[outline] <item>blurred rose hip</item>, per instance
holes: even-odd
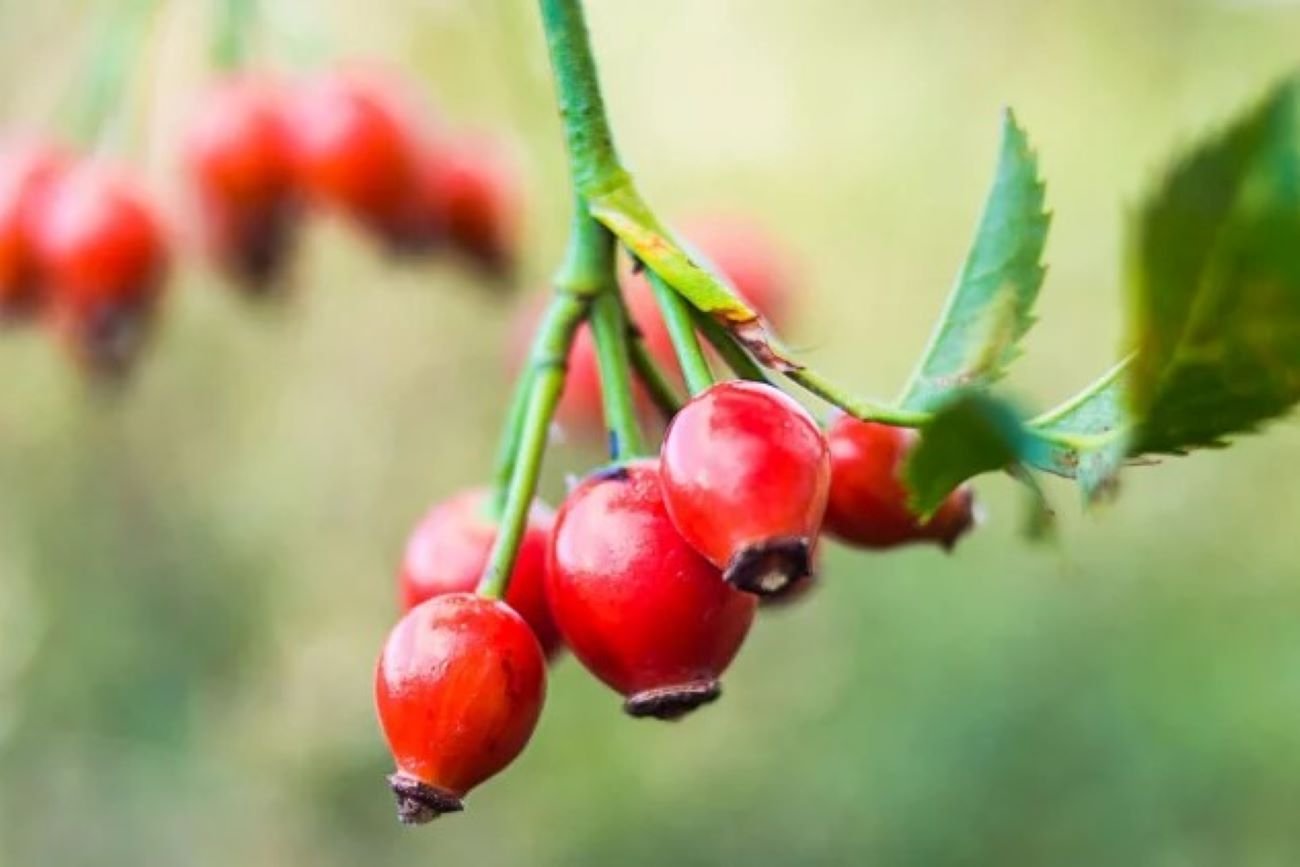
[[[384,78],[349,72],[332,72],[310,79],[294,92],[290,117],[295,162],[302,187],[314,202],[351,216],[396,251],[405,251],[425,244],[420,187],[423,132],[406,100]]]
[[[123,373],[142,347],[163,289],[168,262],[168,245],[160,219],[147,193],[122,171],[98,161],[88,161],[72,168],[51,185],[33,222],[34,249],[49,293],[48,315],[51,325],[78,361],[91,371],[108,374]]]
[[[50,186],[66,168],[66,157],[50,144],[35,140],[14,140],[0,145],[0,322],[28,318],[36,311],[41,301],[42,285],[35,248],[34,222]]]
[[[206,94],[185,138],[184,155],[189,179],[198,204],[201,229],[210,252],[222,268],[251,291],[263,291],[273,284],[289,252],[300,210],[293,159],[293,149],[285,113],[285,93],[274,82],[247,75],[222,81]]]
[[[483,137],[446,139],[430,147],[425,160],[422,185],[432,231],[454,249],[489,274],[509,278],[516,262],[521,206],[520,183],[517,170],[497,143]]]

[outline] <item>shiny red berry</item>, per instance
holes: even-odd
[[[397,769],[389,780],[397,799],[399,819],[405,824],[422,824],[444,813],[463,810],[462,799],[471,789],[503,769],[521,753],[530,738],[540,714],[546,690],[546,663],[532,630],[508,605],[469,594],[457,593],[432,598],[408,612],[389,633],[377,666],[375,680],[376,710]]]
[[[48,310],[51,323],[78,361],[96,373],[122,373],[140,349],[162,291],[168,262],[167,243],[159,217],[145,192],[122,173],[95,161],[72,168],[52,185],[33,223],[34,248],[49,293]]]
[[[692,399],[671,421],[660,450],[664,501],[677,529],[691,545],[724,572],[726,580],[742,590],[762,595],[777,594],[811,574],[811,553],[822,522],[830,483],[830,462],[826,439],[808,412],[791,398],[771,385],[725,380]]]
[[[421,134],[405,103],[378,79],[354,74],[336,73],[312,79],[295,96],[290,115],[295,160],[302,186],[314,201],[348,214],[398,251],[407,247],[423,233],[419,185],[421,177]]]
[[[915,431],[859,420],[843,414],[831,424],[827,433],[832,459],[832,481],[825,521],[826,531],[847,543],[863,547],[881,549],[916,542],[933,542],[949,549],[973,526],[973,493],[964,485],[948,497],[928,522],[922,522],[908,506],[908,492],[900,477],[901,464],[916,438]]]
[[[486,489],[470,489],[438,504],[427,513],[410,537],[406,545],[399,580],[402,609],[407,611],[431,597],[458,592],[473,592],[487,563],[497,531],[496,524],[487,513],[489,493]],[[544,505],[537,502],[530,511],[505,601],[520,614],[533,630],[548,658],[559,648],[560,640],[545,597],[545,572],[554,513]]]
[[[427,197],[438,231],[450,247],[491,274],[508,277],[514,268],[521,206],[518,178],[514,167],[494,143],[482,138],[443,141],[432,149],[426,164],[423,194]]]
[[[719,677],[737,653],[753,620],[757,600],[723,582],[718,572],[679,536],[663,507],[656,461],[641,460],[594,474],[572,491],[559,512],[553,536],[547,588],[553,614],[568,647],[593,674],[626,697],[624,708],[630,715],[674,719],[720,695]]]
[[[284,108],[284,95],[273,83],[250,77],[221,81],[204,99],[185,139],[185,161],[198,204],[202,231],[216,262],[250,290],[266,290],[280,271],[290,247],[300,208],[296,188],[292,143]]]
[[[34,141],[7,142],[0,150],[0,322],[27,318],[39,308],[42,292],[42,283],[34,247],[34,219],[51,184],[67,168],[64,156],[50,145]]]

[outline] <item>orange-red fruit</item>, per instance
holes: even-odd
[[[807,411],[789,396],[767,384],[724,380],[692,399],[671,421],[660,450],[664,502],[676,528],[693,547],[724,572],[726,580],[742,590],[761,595],[779,594],[811,574],[813,546],[820,530],[830,484],[830,458],[825,436]]]
[[[207,95],[186,135],[184,156],[189,178],[196,195],[202,231],[211,252],[218,264],[251,291],[268,289],[283,266],[300,209],[296,187],[292,145],[285,113],[284,95],[273,83],[253,77],[238,77],[221,82]]]
[[[34,249],[49,294],[48,309],[50,323],[78,360],[94,373],[122,373],[140,350],[163,288],[168,260],[167,243],[160,220],[145,192],[129,178],[112,168],[95,161],[74,167],[52,184],[33,222]]]
[[[514,268],[521,206],[518,178],[514,167],[491,141],[476,138],[442,141],[429,151],[425,166],[424,189],[435,230],[450,247],[491,274],[508,277]]]
[[[908,506],[908,492],[900,477],[902,463],[916,439],[915,431],[874,423],[867,423],[843,414],[831,424],[827,433],[832,458],[832,481],[825,521],[825,530],[846,543],[868,548],[883,549],[916,542],[933,542],[950,550],[960,537],[973,526],[973,493],[967,485],[951,493],[928,522],[923,522]]]
[[[295,95],[290,117],[295,162],[303,188],[315,202],[347,214],[372,231],[396,251],[423,244],[425,227],[420,209],[421,135],[405,104],[381,79],[345,73],[332,73],[310,80]]]
[[[726,585],[718,571],[687,544],[677,532],[663,507],[656,461],[640,460],[591,475],[572,491],[559,512],[553,536],[547,587],[552,611],[567,646],[586,668],[626,698],[624,708],[630,715],[674,719],[719,696],[721,675],[739,650],[753,619],[757,600]]]
[[[34,247],[33,222],[50,185],[66,167],[65,157],[50,145],[33,141],[7,142],[0,150],[0,321],[28,318],[39,307],[42,293],[42,283]]]
[[[487,513],[489,491],[477,488],[464,491],[434,506],[424,517],[407,541],[399,578],[401,602],[404,612],[435,596],[474,590],[486,566],[497,532],[497,526]],[[545,572],[554,513],[539,501],[530,510],[505,600],[531,626],[548,658],[559,648],[560,640],[545,597]]]
[[[422,824],[443,813],[463,810],[463,798],[472,788],[504,769],[525,748],[539,718],[546,690],[545,661],[532,629],[505,603],[459,592],[430,599],[408,612],[389,633],[377,666],[375,680],[376,710],[397,769],[388,779],[397,799],[399,820],[407,824]]]

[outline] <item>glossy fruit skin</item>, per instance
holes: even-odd
[[[829,449],[820,428],[804,408],[777,388],[761,383],[723,380],[695,397],[674,417],[664,437],[660,455],[664,502],[680,534],[739,588],[762,595],[780,593],[811,574],[812,550],[821,526],[831,479]]]
[[[885,549],[916,542],[932,542],[950,550],[962,535],[973,527],[973,493],[967,485],[951,493],[929,521],[923,524],[908,506],[908,492],[899,475],[903,461],[918,436],[914,431],[880,424],[864,422],[843,414],[829,426],[827,434],[832,460],[832,481],[825,521],[825,531],[848,544],[875,549]]]
[[[300,184],[314,203],[348,214],[398,253],[424,244],[424,227],[421,210],[421,132],[404,102],[379,78],[344,71],[314,77],[295,93],[290,116],[294,158]]]
[[[272,82],[256,77],[236,77],[218,83],[207,95],[186,134],[183,157],[198,206],[201,227],[208,247],[220,266],[252,293],[263,291],[273,285],[290,250],[301,209],[295,178],[294,151],[285,112],[285,94]]]
[[[757,600],[725,584],[716,568],[697,554],[677,533],[663,505],[656,461],[646,459],[594,473],[573,489],[560,510],[553,535],[547,589],[554,617],[569,649],[595,676],[626,697],[625,710],[632,715],[674,719],[719,695],[718,679],[738,652],[753,620]]]
[[[494,142],[479,137],[442,141],[430,148],[425,160],[423,190],[432,223],[432,231],[453,249],[489,274],[503,278],[511,276],[515,265],[521,207],[520,186],[516,170]]]
[[[399,594],[404,612],[432,597],[457,592],[473,592],[486,566],[497,531],[496,525],[487,515],[490,492],[482,487],[464,491],[434,506],[424,517],[408,539],[399,576]],[[558,650],[561,642],[545,596],[545,574],[554,513],[542,503],[535,503],[530,511],[505,600],[532,628],[548,658]]]
[[[34,247],[41,272],[48,288],[48,321],[76,358],[90,373],[122,374],[141,349],[163,289],[169,259],[167,239],[151,200],[134,181],[110,166],[92,160],[72,168],[52,184],[33,222]]]
[[[541,650],[528,624],[505,603],[463,593],[434,597],[406,613],[388,635],[375,672],[375,700],[378,717],[397,768],[390,781],[398,800],[399,817],[404,823],[418,824],[463,808],[461,799],[477,785],[502,770],[523,751],[539,718],[546,691],[546,666]]]
[[[0,149],[0,323],[28,319],[39,309],[42,298],[42,279],[34,245],[34,222],[50,186],[66,168],[67,162],[63,154],[48,143],[33,140],[6,142]]]

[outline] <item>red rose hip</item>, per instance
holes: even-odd
[[[915,542],[934,542],[950,550],[960,537],[973,526],[973,495],[969,487],[964,486],[950,494],[928,522],[924,522],[908,507],[908,492],[900,477],[902,463],[917,437],[915,431],[859,420],[844,414],[831,424],[827,433],[832,458],[832,481],[824,528],[832,535],[849,544],[867,548],[882,549]]]
[[[281,92],[269,82],[251,77],[224,80],[208,94],[185,138],[185,164],[197,198],[202,231],[216,261],[252,292],[268,288],[283,265],[300,209],[296,190],[292,148]]]
[[[490,494],[486,489],[477,488],[462,492],[432,508],[411,535],[406,546],[399,579],[401,602],[404,612],[431,598],[449,593],[474,591],[487,563],[498,528],[486,512]],[[558,649],[560,642],[545,596],[545,572],[554,513],[541,503],[535,503],[530,511],[505,600],[531,626],[548,658]]]
[[[313,79],[296,96],[290,116],[295,160],[301,184],[312,200],[350,215],[396,250],[406,249],[423,234],[419,185],[421,174],[419,133],[400,100],[376,79],[338,73]]]
[[[388,779],[397,799],[399,819],[406,824],[423,824],[444,813],[463,810],[463,797],[475,786],[502,770],[523,751],[536,725],[544,699],[546,683],[545,662],[536,638],[522,618],[504,603],[462,592],[433,598],[410,610],[389,633],[376,669],[375,697],[378,716],[397,768]]]
[[[64,156],[50,146],[35,142],[9,142],[0,149],[0,321],[29,317],[37,308],[41,299],[41,277],[34,249],[33,220],[50,185],[65,168]]]
[[[680,537],[663,507],[656,461],[640,460],[591,475],[573,490],[559,511],[553,536],[547,586],[552,612],[568,647],[587,669],[626,698],[624,708],[630,715],[675,719],[720,695],[719,678],[739,650],[753,620],[757,600],[722,581],[719,572]]]
[[[167,244],[160,221],[147,195],[128,178],[108,166],[91,161],[69,171],[51,186],[33,223],[34,246],[43,278],[47,282],[49,317],[53,327],[79,361],[94,373],[122,374],[141,348],[161,293],[168,263]]]
[[[423,190],[435,229],[451,247],[490,274],[508,277],[514,269],[520,212],[519,185],[514,168],[492,142],[476,139],[444,141],[429,152],[424,171]]]
[[[716,384],[690,401],[671,421],[660,452],[664,502],[680,534],[723,573],[727,581],[744,591],[761,595],[779,594],[810,575],[812,549],[821,526],[830,484],[830,459],[825,437],[805,408],[777,389],[762,383],[727,381]]]

